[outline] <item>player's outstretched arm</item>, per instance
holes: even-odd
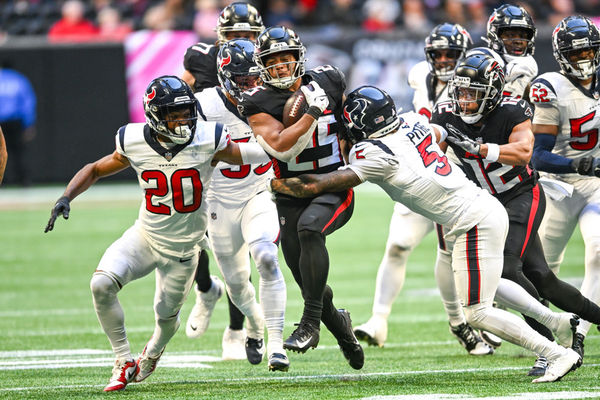
[[[324,192],[338,192],[349,189],[362,183],[362,182],[356,173],[350,169],[341,169],[325,174],[304,174],[294,178],[278,179],[274,179],[270,181],[270,186],[272,191],[299,198],[313,197]]]
[[[112,175],[125,169],[130,166],[129,160],[125,157],[116,151],[111,154],[104,157],[92,163],[86,165],[77,172],[68,184],[62,197],[58,199],[51,212],[51,216],[44,232],[53,231],[54,224],[58,216],[61,215],[67,220],[69,216],[70,206],[70,201],[93,185],[99,179],[103,177]]]

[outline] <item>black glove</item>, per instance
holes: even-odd
[[[575,171],[580,175],[600,177],[600,158],[595,158],[591,156],[585,156],[579,158],[573,159],[572,166]]]
[[[65,195],[57,200],[51,212],[51,216],[45,229],[44,234],[52,230],[53,230],[54,224],[59,214],[63,214],[62,215],[64,219],[68,219],[70,210],[70,202],[69,200]]]

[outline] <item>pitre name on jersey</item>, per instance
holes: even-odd
[[[307,84],[312,81],[316,81],[327,94],[329,99],[329,106],[319,118],[317,128],[313,134],[313,138],[306,147],[296,158],[293,162],[287,163],[273,158],[273,168],[276,176],[282,178],[298,176],[304,173],[325,173],[335,170],[343,164],[343,158],[341,152],[338,135],[341,130],[341,119],[342,97],[346,87],[344,74],[336,68],[328,65],[324,65],[307,72],[302,78],[302,85]],[[272,86],[265,85],[254,88],[245,92],[243,101],[239,108],[246,117],[260,113],[267,113],[282,122],[283,109],[286,101],[293,93],[288,90],[278,89]]]
[[[440,103],[435,107],[431,122],[444,127],[450,135],[456,130],[479,142],[494,143],[500,145],[507,144],[513,127],[533,117],[532,109],[526,101],[515,97],[504,97],[499,105],[486,116],[481,127],[467,124],[458,116],[452,113],[453,107],[452,101]],[[447,142],[459,158],[463,169],[468,177],[500,200],[504,202],[523,192],[531,189],[537,182],[537,173],[529,163],[525,166],[514,166],[485,160],[482,156],[468,153],[462,148],[451,143]]]

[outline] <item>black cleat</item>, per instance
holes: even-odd
[[[261,363],[265,351],[263,339],[254,339],[247,336],[245,345],[246,355],[249,362],[254,365]]]
[[[278,371],[287,372],[290,364],[289,360],[285,354],[279,353],[273,353],[269,356],[268,365],[268,371]]]
[[[571,347],[580,357],[580,361],[576,364],[576,368],[578,368],[583,364],[584,350],[584,342],[585,336],[579,333],[575,333],[574,336],[573,342]]]
[[[483,341],[479,334],[473,330],[471,326],[467,323],[463,323],[455,327],[450,325],[450,331],[457,339],[462,346],[472,355],[488,355],[494,352],[493,348]]]
[[[547,367],[548,367],[548,363],[547,359],[543,356],[538,356],[532,368],[528,371],[527,375],[530,376],[541,376],[545,375]]]
[[[310,348],[316,348],[319,342],[320,337],[319,335],[320,329],[307,322],[302,321],[298,324],[296,324],[297,327],[291,335],[284,341],[283,346],[284,349],[294,351],[294,352],[305,353]]]
[[[364,353],[362,348],[353,331],[351,318],[349,312],[344,309],[339,309],[338,311],[344,320],[345,330],[340,338],[336,338],[341,351],[351,367],[358,370],[362,368],[364,364]]]

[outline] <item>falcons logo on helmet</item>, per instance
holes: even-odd
[[[349,126],[354,126],[361,130],[365,128],[365,124],[363,120],[365,116],[364,110],[367,108],[368,104],[366,100],[361,98],[357,98],[354,103],[354,107],[348,112],[348,106],[344,107],[343,114],[344,117],[348,123]]]

